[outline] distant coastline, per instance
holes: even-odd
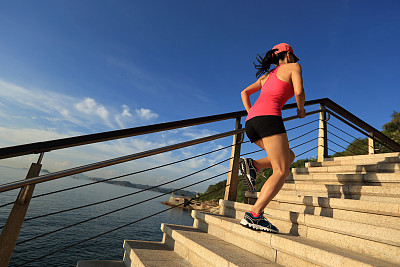
[[[74,176],[71,178],[82,180],[82,179],[86,180],[97,181],[110,184],[127,187],[139,189],[149,189],[149,191],[152,191],[160,193],[171,193],[173,190],[175,195],[182,195],[190,197],[194,197],[196,196],[196,192],[189,191],[185,190],[178,190],[171,188],[166,188],[162,187],[150,188],[154,186],[149,185],[145,185],[132,183],[128,181],[121,181],[109,180],[107,181],[106,179],[100,178],[89,177],[83,174],[79,174]],[[7,168],[19,170],[24,170],[28,171],[28,168],[20,168],[5,166],[0,165],[0,167],[5,168]],[[47,174],[51,173],[50,171],[46,169],[42,169],[40,174]]]
[[[149,189],[149,191],[152,191],[162,193],[171,193],[173,190],[175,195],[182,195],[191,197],[195,197],[196,196],[196,192],[189,191],[185,190],[178,190],[171,188],[167,188],[159,187],[151,188],[154,186],[149,185],[145,185],[132,183],[128,181],[120,181],[108,180],[101,178],[95,178],[84,176],[85,177],[80,176],[82,177],[73,177],[76,179],[83,179],[102,182],[115,185],[127,187],[139,189]]]

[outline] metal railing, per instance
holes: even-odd
[[[147,157],[227,137],[233,136],[232,145],[198,155],[202,156],[224,149],[231,148],[231,157],[194,173],[201,172],[220,164],[229,161],[229,167],[228,171],[185,187],[189,187],[228,174],[224,199],[236,201],[237,197],[238,183],[238,164],[241,153],[241,146],[244,136],[244,130],[241,124],[241,118],[247,115],[245,111],[235,112],[178,121],[120,130],[74,137],[50,141],[14,146],[0,149],[0,159],[16,157],[33,154],[39,154],[38,163],[33,163],[25,179],[0,185],[0,193],[20,188],[19,194],[15,202],[0,205],[0,208],[9,205],[14,204],[6,223],[2,228],[2,233],[0,239],[0,266],[7,266],[11,258],[23,222],[87,207],[121,198],[125,196],[110,199],[44,215],[24,219],[36,184],[45,182],[81,173]],[[235,118],[235,126],[234,130],[167,146],[85,165],[39,176],[44,154],[51,151],[90,144],[164,131],[214,122],[223,121]],[[294,149],[318,140],[318,145],[302,153],[297,153],[297,156],[307,153],[318,148],[318,161],[323,161],[328,155],[329,148],[327,143],[332,142],[337,143],[328,139],[328,135],[337,137],[343,141],[348,142],[343,138],[328,130],[328,126],[338,128],[328,122],[331,116],[365,136],[369,139],[369,149],[364,151],[370,154],[375,153],[375,142],[393,151],[400,151],[400,145],[329,99],[325,98],[306,102],[305,106],[320,105],[317,109],[307,113],[307,117],[319,113],[319,119],[307,123],[287,130],[288,131],[311,125],[315,122],[319,122],[319,126],[289,141],[299,140],[303,137],[318,131],[317,137],[290,148]],[[66,227],[61,228],[18,243],[17,245],[90,221],[85,220]],[[158,187],[189,177],[195,173],[190,174],[150,188]],[[105,180],[111,180],[151,170],[149,169],[110,178]],[[77,188],[72,187],[36,196],[33,198]],[[193,157],[186,159],[151,168],[154,169],[192,159]],[[295,109],[297,104],[289,104],[284,106],[283,110]],[[286,122],[295,120],[298,116],[291,116],[284,119]],[[121,210],[120,209],[91,218],[91,220]],[[242,156],[261,151],[257,150],[249,153],[242,153]],[[82,186],[86,186],[105,181],[97,181]],[[139,193],[146,190],[142,190],[128,195]],[[76,244],[87,242],[85,240]],[[137,203],[128,206],[138,205]]]

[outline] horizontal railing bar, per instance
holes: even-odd
[[[364,148],[358,146],[344,139],[333,133],[329,131],[326,131],[330,134],[343,141],[349,144],[348,148],[344,151],[348,151],[347,149],[351,146],[353,146],[365,152],[367,152],[368,155],[369,151],[364,149]]]
[[[213,153],[229,148],[236,145],[230,145],[224,147],[194,156],[187,158],[179,160],[165,164],[160,165],[146,169],[125,174],[116,176],[111,178],[101,180],[97,180],[97,181],[79,185],[54,191],[48,192],[41,194],[33,196],[32,199],[40,197],[67,191],[92,185],[100,183],[105,183],[112,180],[119,179],[124,177],[136,175],[142,173],[153,170],[158,169],[186,161]],[[171,182],[167,182],[154,187],[146,188],[144,191],[145,191],[161,186],[165,185],[170,183]],[[2,205],[0,205],[0,208],[13,204],[14,204],[15,201],[13,201]],[[242,143],[242,144],[247,142],[251,141],[247,141]],[[142,192],[143,191],[138,191],[138,192]],[[172,180],[172,182],[174,181],[176,180]]]
[[[313,150],[318,148],[320,146],[316,146],[316,147],[306,151],[298,155],[295,156],[298,157],[299,157]]]
[[[104,161],[94,163],[57,172],[40,176],[34,178],[26,179],[6,184],[0,185],[0,192],[4,192],[26,186],[31,184],[35,184],[40,183],[81,173],[102,168],[138,159],[174,150],[198,144],[222,138],[236,134],[241,133],[245,131],[245,129],[240,129],[236,130],[226,132],[180,143],[151,150],[146,151],[133,154]]]
[[[351,137],[354,139],[358,139],[358,138],[352,135],[345,131],[343,131],[343,130],[328,122],[327,123],[329,126],[334,128]],[[348,122],[344,121],[341,121],[347,124],[352,127],[356,127],[354,126]],[[379,140],[375,139],[375,141],[379,142]],[[371,138],[371,136],[367,136],[370,138]],[[357,128],[356,130],[358,130]]]
[[[314,138],[306,142],[305,142],[293,147],[290,147],[290,149],[294,149],[301,146],[311,142],[320,139],[317,137],[315,138]]]
[[[338,115],[331,111],[328,111],[328,113],[329,113],[334,117],[351,127],[359,132],[364,135],[368,137],[369,137],[369,134],[349,122],[342,118]],[[331,126],[335,127],[332,125],[331,125]]]
[[[339,115],[340,116],[354,124],[369,133],[372,132],[374,136],[380,139],[380,143],[385,143],[389,146],[386,146],[393,151],[399,151],[400,153],[400,144],[397,143],[373,127],[357,117],[331,100],[327,98],[324,102],[324,105],[329,109],[333,111]]]
[[[163,193],[154,197],[143,200],[114,210],[104,213],[88,219],[81,221],[65,227],[45,233],[35,237],[18,242],[16,245],[18,245],[35,240],[42,237],[70,228],[92,220],[100,218],[116,212],[118,212],[125,209],[130,208],[157,198],[176,192],[182,188],[178,189],[171,189],[169,192]],[[186,188],[205,181],[216,178],[217,177],[230,172],[228,171],[215,177],[215,176],[206,179],[184,187],[183,188]],[[138,193],[137,191],[133,194]],[[225,160],[226,161],[230,159]]]
[[[53,212],[46,214],[28,218],[24,220],[24,222],[34,220],[45,217],[63,213],[68,212],[75,210],[89,207],[97,205],[116,200],[123,198],[141,193],[156,188],[182,180],[210,169],[214,167],[224,163],[230,160],[232,158],[228,158],[196,171],[175,179],[165,182],[155,186],[153,186],[133,192],[120,196],[114,197],[100,201],[87,204],[72,208],[70,208],[63,210]]]
[[[305,102],[304,106],[307,106],[319,104],[323,104],[331,100],[327,98],[321,98],[323,99],[310,100]],[[297,103],[290,103],[292,104],[287,104],[281,109],[284,110],[285,110],[297,108]]]
[[[232,135],[246,132],[244,128],[240,129],[205,137],[172,145],[138,153],[116,158],[100,162],[94,163],[57,172],[40,176],[34,178],[26,179],[6,184],[0,185],[0,192],[3,192],[16,189],[27,185],[40,183],[77,174],[110,166],[158,154],[194,145],[218,139],[226,137]],[[320,112],[322,110],[312,111],[313,112],[306,113],[306,117],[307,116]],[[297,116],[291,116],[282,120],[287,121],[297,118]]]
[[[299,128],[300,128],[315,122],[319,121],[319,119],[318,119],[311,121],[307,123],[300,125],[286,130],[289,131],[293,130]]]
[[[295,138],[290,141],[293,141],[305,136],[317,130],[322,129],[320,128],[316,128],[306,133],[296,137],[297,138]]]
[[[344,147],[331,140],[327,140],[330,142],[344,149],[343,153],[344,152],[349,152],[353,154],[353,155],[357,155],[355,153],[349,150],[346,150],[348,149]]]
[[[61,149],[84,145],[107,141],[130,137],[163,131],[198,125],[246,116],[248,112],[244,111],[240,111],[215,115],[196,118],[170,122],[125,129],[99,133],[66,138],[34,143],[20,145],[2,148],[0,148],[0,159],[10,158],[14,157],[51,151]],[[326,99],[317,99],[319,100],[306,101],[305,106],[317,104],[326,101]],[[295,108],[298,106],[294,103],[292,104],[287,104],[282,108],[285,110]]]
[[[184,205],[184,203],[179,203],[181,204],[174,205],[171,207],[144,217],[128,223],[108,231],[102,233],[84,240],[80,241],[58,250],[49,253],[41,256],[32,260],[27,261],[20,265],[18,266],[21,266],[34,262],[38,260],[57,253],[75,246],[86,242],[107,234],[118,230],[126,227],[135,223],[142,221],[146,219],[167,211],[171,209],[175,208],[181,205]],[[172,191],[174,191],[184,189],[191,186],[213,179],[220,176],[225,175],[232,171],[229,171],[222,173],[206,179],[175,190]],[[198,197],[193,198],[190,200],[194,200],[200,198],[200,196]],[[212,191],[204,195],[206,195],[215,192],[213,191]],[[221,190],[221,188],[217,189],[215,190]],[[226,187],[230,184],[228,184],[224,187]],[[169,193],[164,193],[167,194],[171,194]]]
[[[79,136],[47,141],[2,148],[0,150],[0,159],[14,157],[31,154],[35,154],[43,152],[48,152],[54,150],[78,146],[101,142],[136,136],[141,135],[163,131],[197,125],[235,118],[239,117],[246,116],[246,111],[235,112],[183,120],[170,122],[125,129],[112,131],[86,135]]]
[[[386,147],[391,150],[394,151],[392,147],[391,147],[387,144],[373,136],[371,136],[367,133],[350,123],[342,118],[338,115],[337,115],[331,111],[328,111],[330,114],[339,120],[356,130],[364,135],[369,138],[370,138]]]
[[[319,109],[314,111],[308,112],[307,111],[306,116],[312,115],[318,113],[322,112],[320,111],[326,111],[323,109]],[[300,118],[296,115],[288,117],[284,119],[282,120],[284,121],[288,121]]]

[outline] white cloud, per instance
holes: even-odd
[[[108,121],[108,115],[109,113],[105,107],[101,105],[97,104],[95,100],[91,98],[85,98],[84,100],[76,104],[75,107],[78,111],[88,115],[96,115],[103,119],[104,121]]]
[[[204,137],[213,135],[218,134],[218,132],[206,129],[199,130],[197,129],[183,128],[183,132],[182,135],[188,137],[195,139],[201,138]]]
[[[123,107],[122,105],[123,111],[121,115],[127,117],[132,117],[132,116],[129,111],[129,107],[127,105],[123,105]]]
[[[123,105],[116,109],[105,105],[93,97],[79,98],[59,93],[39,89],[25,88],[0,80],[0,92],[1,106],[0,115],[2,122],[0,129],[0,146],[4,147],[81,135],[90,132],[114,130],[113,123],[121,127],[125,124],[141,121],[152,121],[160,116],[152,109],[139,107],[131,111],[128,105]],[[140,152],[185,141],[189,138],[198,138],[216,133],[207,129],[200,130],[194,127],[163,132],[95,144],[73,148],[53,151],[45,154],[43,167],[52,171],[56,171],[104,160]],[[209,151],[219,146],[215,142],[210,142],[204,145],[197,145],[191,148],[177,150],[103,169],[95,172],[98,177],[109,177],[117,173],[127,173],[165,164]],[[144,173],[134,178],[136,183],[151,184],[157,182],[171,180],[205,167],[211,162],[215,162],[222,154],[209,154],[204,158],[200,158]],[[13,158],[1,161],[0,165],[10,165],[16,167],[28,167],[30,163],[37,160],[37,154],[24,157]],[[187,179],[190,183],[212,176],[225,170],[225,166],[219,166]]]
[[[116,121],[120,128],[125,128],[125,126],[122,121],[132,117],[132,115],[128,106],[126,105],[122,105],[122,109],[123,109],[122,113],[116,115],[115,118]]]
[[[104,121],[108,120],[108,115],[109,113],[105,107],[101,106],[97,108],[96,113],[98,115],[104,120],[106,120]]]
[[[0,79],[0,98],[3,99],[1,103],[2,110],[0,112],[0,116],[6,118],[11,117],[20,119],[20,124],[27,124],[22,120],[35,119],[41,119],[40,124],[51,124],[50,127],[69,128],[81,128],[101,130],[115,129],[115,122],[119,127],[124,128],[124,124],[139,121],[148,121],[158,118],[159,115],[152,110],[147,108],[137,108],[132,115],[127,105],[122,105],[122,111],[117,111],[111,107],[107,107],[92,97],[78,98],[63,94],[40,89],[24,88],[20,86],[4,81]]]
[[[152,110],[144,108],[140,108],[135,110],[136,115],[141,119],[145,120],[149,120],[157,118],[159,115],[153,112]]]
[[[0,144],[3,146],[8,146],[36,142],[58,139],[67,137],[67,134],[60,134],[52,131],[36,129],[28,128],[11,129],[0,127]]]
[[[167,139],[177,133],[164,133],[151,136],[140,136],[78,147],[53,151],[45,154],[43,162],[43,168],[53,171],[57,171],[136,153],[167,145]],[[87,174],[88,176],[110,178],[120,174],[125,174],[155,167],[209,151],[220,147],[212,142],[206,144],[164,153],[94,171]],[[216,162],[216,158],[220,158],[221,154],[217,152],[204,157],[194,159],[154,170],[130,177],[124,178],[133,182],[154,185],[184,176],[188,174],[209,166],[212,162]],[[0,127],[0,145],[4,146],[5,144],[14,145],[63,138],[67,135],[58,133],[54,129],[41,130],[29,128],[11,129]],[[181,182],[177,182],[174,186],[178,187],[187,184],[193,183],[226,171],[227,166],[220,165],[185,179]],[[27,157],[20,157],[1,161],[0,165],[6,165],[16,167],[28,167],[31,162],[37,161],[37,155],[31,155]],[[196,188],[189,188],[189,190],[194,190],[203,191],[211,183],[215,183],[214,180]],[[74,136],[79,135],[82,133],[71,132],[67,136]]]
[[[77,110],[86,114],[89,114],[94,113],[95,110],[97,105],[94,99],[88,98],[84,99],[86,100],[81,101],[81,102],[76,104],[75,106]]]

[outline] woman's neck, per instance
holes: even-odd
[[[285,60],[280,60],[279,62],[279,66],[286,64],[288,64],[287,58],[283,59]]]

